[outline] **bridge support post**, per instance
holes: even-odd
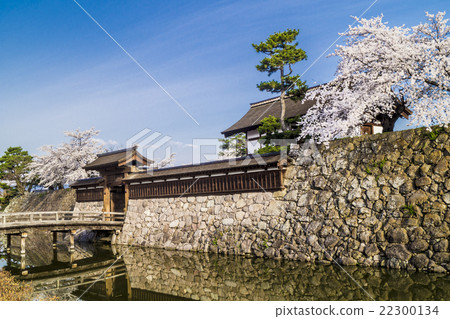
[[[74,251],[75,250],[74,237],[74,236],[76,232],[76,230],[70,230],[69,237],[69,249],[70,251]]]
[[[76,268],[77,266],[77,264],[73,262],[75,262],[74,250],[72,250],[68,253],[70,254],[69,258],[70,256],[70,264],[72,269]]]
[[[6,251],[8,254],[11,253],[11,234],[7,234],[6,237],[7,235],[6,250]]]
[[[21,267],[21,275],[24,276],[28,275],[28,271],[24,269],[26,269],[26,256],[25,254],[21,254],[20,269]]]
[[[26,251],[26,242],[27,234],[28,233],[25,232],[21,233],[21,252],[20,250],[21,255],[25,255]]]
[[[26,243],[27,233],[25,232],[23,232],[19,235],[21,235],[21,248],[20,252],[21,256],[20,265],[22,271],[21,273],[23,276],[28,275],[28,271],[26,269],[25,271],[26,265]]]
[[[52,232],[53,238],[52,245],[53,249],[57,249],[57,244],[58,232],[54,231],[56,232]]]
[[[53,258],[52,263],[57,263],[58,261],[58,252],[57,248],[54,248],[53,251]]]
[[[114,245],[117,243],[117,238],[120,233],[120,230],[117,230],[113,231],[113,232],[111,240],[111,244]]]

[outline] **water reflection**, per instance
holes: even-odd
[[[80,296],[82,300],[371,300],[339,267],[331,265],[314,265],[288,261],[213,255],[134,247],[130,248],[119,246],[112,249],[108,246],[77,246],[76,254],[72,260],[62,248],[61,256],[44,265],[42,256],[36,263],[27,255],[27,276],[21,275],[19,261],[12,255],[1,253],[0,266],[16,274],[18,278],[31,282],[35,290],[36,297],[47,297],[56,296],[64,300],[77,300]],[[371,295],[377,300],[450,300],[450,275],[402,271],[376,268],[346,267],[345,269]],[[50,245],[46,255],[50,256],[53,252]]]

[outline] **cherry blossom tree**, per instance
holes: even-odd
[[[304,117],[301,137],[312,136],[319,142],[325,142],[338,137],[360,135],[360,125],[370,122],[381,125],[384,131],[392,131],[396,121],[408,107],[413,113],[409,125],[430,127],[432,125],[443,124],[447,125],[450,119],[450,29],[445,18],[445,11],[434,14],[426,13],[428,22],[411,28],[401,27],[390,27],[382,20],[383,16],[367,19],[356,19],[358,24],[343,34],[346,39],[345,45],[339,45],[332,55],[340,58],[335,78],[330,82],[308,92],[306,98],[318,101],[307,113]]]
[[[97,154],[104,152],[105,150],[102,144],[97,141],[94,137],[98,135],[99,131],[92,129],[84,131],[68,131],[63,134],[71,138],[68,143],[64,143],[57,147],[46,145],[39,149],[45,154],[41,156],[35,156],[33,161],[30,165],[30,171],[28,175],[28,179],[38,178],[40,185],[46,187],[54,189],[61,188],[79,179],[92,177],[98,174],[94,171],[85,171],[83,167],[97,158]]]

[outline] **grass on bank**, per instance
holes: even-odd
[[[25,301],[32,300],[33,289],[31,285],[17,280],[7,271],[0,270],[0,301]]]

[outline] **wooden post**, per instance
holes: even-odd
[[[27,234],[28,233],[25,232],[21,233],[21,252],[20,250],[21,255],[25,255],[26,251],[26,242]]]
[[[125,199],[124,212],[126,213],[128,208],[129,194],[129,185],[127,184],[126,183],[124,187],[125,189]]]
[[[27,275],[28,273],[29,272],[25,270],[26,266],[26,242],[27,234],[28,233],[25,232],[21,233],[21,249],[20,253],[21,255],[20,266],[22,271],[22,275]]]
[[[7,234],[6,237],[7,235],[6,251],[8,253],[12,252],[11,251],[11,234]]]
[[[57,263],[58,261],[58,252],[57,248],[54,248],[53,251],[53,258],[52,263]]]
[[[109,278],[113,276],[111,268],[106,271],[105,277],[106,295],[109,298],[111,298],[113,294],[113,278]]]
[[[76,260],[73,258],[75,258],[74,254],[74,250],[70,250],[69,253],[71,268],[74,269],[77,267],[77,264],[73,262]]]
[[[23,276],[28,275],[28,271],[25,270],[26,266],[26,256],[25,254],[21,254],[21,259],[20,263],[21,271],[22,271],[21,273]]]
[[[103,212],[111,212],[111,194],[110,189],[107,185],[107,181],[105,181],[104,189],[103,208]],[[109,217],[109,215],[105,214],[105,216]],[[109,220],[107,217],[105,220]],[[104,178],[107,179],[107,177]]]
[[[127,290],[128,300],[131,301],[132,299],[132,291],[130,279],[128,273],[126,274]]]
[[[75,250],[74,237],[74,236],[76,232],[76,230],[70,230],[69,237],[69,249],[70,251],[74,251]]]
[[[52,245],[53,249],[57,249],[57,238],[58,232],[54,231],[53,233],[52,231],[53,237],[53,243]]]

